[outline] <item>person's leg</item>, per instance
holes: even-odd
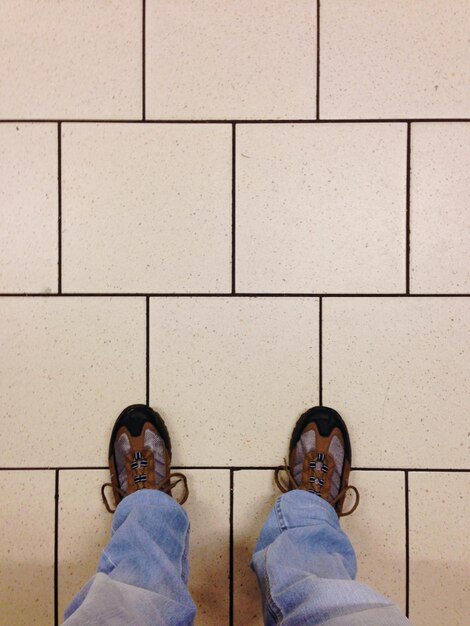
[[[268,626],[279,624],[286,626],[401,626],[410,623],[393,603],[364,584],[356,581],[356,561],[353,548],[346,534],[341,530],[338,517],[342,512],[351,459],[349,438],[344,423],[336,412],[323,407],[310,410],[301,417],[294,431],[290,446],[290,466],[288,470],[288,492],[278,498],[262,530],[253,555],[252,566],[257,575],[262,594],[265,622]]]
[[[109,451],[111,483],[117,508],[114,515],[111,540],[100,558],[97,574],[84,586],[65,611],[66,626],[99,625],[121,626],[132,624],[147,626],[186,626],[192,624],[195,616],[195,607],[187,589],[189,521],[186,512],[170,495],[175,483],[171,479],[176,476],[184,488],[181,503],[187,499],[186,479],[182,474],[170,474],[171,444],[166,427],[158,413],[143,405],[133,405],[124,410],[118,418],[112,432]],[[111,511],[104,492],[105,484],[102,491],[106,507]]]
[[[165,493],[153,490],[141,490],[125,498],[118,506],[113,519],[112,536],[99,561],[97,573],[74,598],[65,613],[66,626],[109,624],[115,626],[134,624],[145,626],[192,625],[195,613],[195,607],[187,589],[188,571],[187,553],[189,532],[188,516],[181,506]]]
[[[364,584],[354,580],[356,573],[356,561],[353,548],[345,533],[340,529],[339,520],[334,508],[324,500],[302,490],[296,490],[279,496],[262,530],[254,552],[252,565],[257,575],[262,594],[266,625],[281,624],[285,626],[315,625],[332,626],[396,626],[410,623],[393,603]]]

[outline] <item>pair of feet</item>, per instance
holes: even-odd
[[[351,467],[351,444],[346,426],[340,415],[333,409],[326,407],[314,407],[302,414],[294,427],[289,446],[289,463],[275,469],[275,481],[282,492],[300,489],[324,499],[334,507],[338,516],[348,515],[356,509],[359,501],[359,495],[356,488],[347,484]],[[183,503],[188,498],[188,487],[184,474],[171,472],[171,442],[165,423],[159,414],[148,406],[137,404],[127,407],[118,417],[112,432],[109,449],[109,460],[111,483],[106,483],[102,489],[103,500],[108,511],[113,512],[107,500],[105,492],[106,487],[112,487],[116,507],[124,497],[142,489],[156,489],[171,495],[177,484],[181,483],[179,503]],[[357,497],[354,505],[348,512],[342,512],[347,489],[353,489]]]

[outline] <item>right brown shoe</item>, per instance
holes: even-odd
[[[292,433],[289,448],[289,465],[278,467],[275,471],[275,481],[281,491],[285,492],[295,489],[301,489],[309,492],[324,499],[332,505],[339,517],[351,514],[357,507],[359,503],[359,494],[356,488],[348,484],[348,480],[351,467],[351,448],[349,436],[345,423],[339,414],[331,408],[320,406],[311,408],[301,415]],[[349,488],[356,493],[356,500],[352,508],[348,512],[343,512],[344,499]],[[285,473],[287,477],[286,481],[281,480],[281,472]]]
[[[182,473],[171,473],[171,444],[169,435],[164,422],[160,415],[150,407],[142,404],[134,404],[123,410],[117,419],[112,432],[109,448],[109,463],[111,478],[111,482],[102,485],[102,496],[104,504],[109,512],[115,512],[109,505],[105,492],[106,487],[112,487],[116,507],[121,502],[123,498],[142,489],[153,489],[162,491],[171,496],[172,489],[181,481],[183,486],[183,492],[179,502],[184,503],[188,496],[188,490],[186,478]],[[178,480],[172,482],[173,477]]]

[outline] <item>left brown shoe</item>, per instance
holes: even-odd
[[[111,478],[111,482],[102,485],[102,496],[104,504],[109,512],[114,513],[107,500],[105,492],[106,487],[112,487],[116,507],[124,497],[142,489],[153,489],[162,491],[171,496],[172,489],[181,481],[183,485],[183,493],[179,500],[180,504],[184,503],[188,496],[188,490],[186,478],[182,473],[171,473],[171,443],[168,431],[163,420],[159,414],[147,405],[135,404],[124,409],[117,419],[112,432],[109,447],[109,463]],[[172,482],[173,478],[178,479]]]

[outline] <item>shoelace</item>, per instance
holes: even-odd
[[[141,451],[135,452],[134,457],[130,464],[133,475],[134,484],[136,484],[138,489],[143,489],[147,480],[148,464],[148,457],[151,452],[145,448],[143,455]],[[189,493],[186,476],[178,471],[169,475],[156,485],[155,489],[166,493],[170,495],[173,488],[177,486],[181,482],[183,485],[183,490],[181,496],[177,500],[181,505],[187,500]],[[112,514],[116,510],[111,508],[105,493],[106,487],[110,487],[115,490],[123,497],[128,495],[125,491],[111,483],[106,483],[102,485],[101,492],[102,498],[106,508]],[[140,473],[136,472],[140,469]],[[173,482],[171,480],[178,479]]]
[[[156,489],[170,495],[173,488],[181,482],[183,485],[183,491],[182,496],[176,500],[180,504],[184,504],[188,498],[189,492],[186,475],[176,472],[170,475],[157,484]],[[127,493],[118,487],[115,487],[109,482],[102,485],[101,490],[102,499],[108,512],[114,513],[116,509],[112,509],[109,504],[105,491],[108,486],[115,490],[124,497],[128,495]],[[178,480],[171,482],[175,477]]]
[[[284,458],[284,465],[275,468],[274,475],[275,482],[280,491],[284,493],[294,489],[298,489],[299,487],[292,474],[291,469]],[[324,455],[321,459],[319,454],[316,459],[309,464],[311,472],[310,483],[313,486],[307,491],[323,498],[322,492],[324,481],[321,477],[317,476],[317,472],[327,473],[328,467],[324,462]],[[359,504],[360,496],[356,487],[352,485],[346,485],[338,494],[334,499],[324,498],[327,501],[333,506],[345,496],[348,490],[352,490],[355,493],[356,499],[350,510],[338,514],[338,517],[343,517],[352,514],[357,508]],[[317,462],[323,463],[320,470],[315,469]],[[284,472],[287,477],[287,481],[281,479],[281,472]],[[315,485],[319,485],[319,489],[315,489]]]

